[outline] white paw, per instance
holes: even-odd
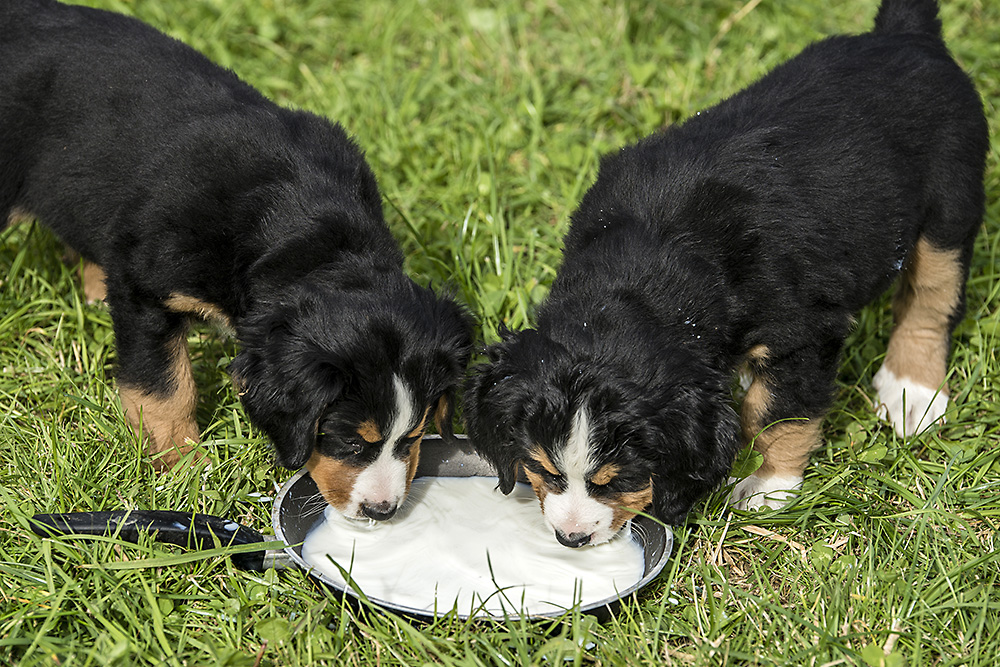
[[[890,422],[899,437],[908,436],[921,432],[936,422],[943,422],[948,405],[948,396],[944,391],[919,384],[909,378],[899,378],[884,366],[874,376],[873,385],[877,392],[880,404],[877,409],[879,417]]]
[[[774,476],[763,478],[754,473],[735,484],[729,503],[738,509],[745,510],[755,510],[765,507],[773,509],[779,509],[783,507],[795,496],[795,492],[801,488],[803,478],[799,476]]]

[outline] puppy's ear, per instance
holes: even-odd
[[[443,441],[450,444],[455,444],[455,440],[453,428],[454,404],[453,397],[450,392],[438,398],[433,417],[435,426]]]
[[[703,496],[724,481],[734,459],[740,448],[740,431],[738,416],[730,405],[727,392],[721,388],[710,392],[698,391],[687,393],[681,400],[676,400],[656,419],[652,420],[659,457],[654,457],[652,514],[669,525],[681,524],[695,503]]]
[[[422,294],[429,300],[428,311],[433,313],[434,347],[430,352],[429,375],[431,391],[437,394],[436,400],[432,398],[435,426],[443,441],[455,444],[453,423],[456,392],[469,363],[472,351],[472,319],[464,308],[448,297],[435,297],[430,290],[422,288]]]
[[[332,363],[314,358],[307,354],[288,354],[295,345],[289,343],[294,336],[285,329],[270,331],[269,339],[260,346],[247,347],[237,355],[229,367],[245,410],[250,420],[268,436],[274,445],[277,461],[280,465],[293,470],[302,468],[311,456],[315,442],[317,426],[322,413],[339,395],[344,385],[345,374]]]
[[[487,348],[486,352],[490,361],[475,367],[466,382],[464,389],[464,415],[467,431],[472,445],[480,455],[493,465],[498,475],[500,491],[508,495],[514,488],[522,458],[524,454],[512,428],[517,418],[516,414],[523,403],[523,381],[510,369],[507,357],[508,342],[502,342]]]

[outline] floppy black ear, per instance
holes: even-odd
[[[656,449],[660,456],[654,460],[652,514],[668,525],[680,525],[695,503],[703,496],[725,480],[734,459],[740,448],[740,430],[738,416],[729,404],[728,394],[723,390],[709,392],[697,391],[675,402],[653,422],[654,437],[660,444]]]
[[[513,431],[512,426],[516,420],[515,412],[521,404],[522,382],[510,369],[506,356],[506,342],[488,347],[486,352],[491,361],[475,367],[466,382],[464,389],[464,417],[471,444],[482,457],[492,464],[498,474],[500,491],[508,495],[513,489],[516,482],[521,462],[525,454]]]
[[[281,351],[290,349],[290,333],[284,330],[271,332],[263,347],[246,348],[237,355],[229,369],[246,412],[251,421],[268,435],[274,446],[278,464],[295,471],[304,466],[312,454],[319,420],[323,412],[339,395],[344,385],[345,374],[329,361],[312,357],[308,353],[295,355]],[[270,359],[282,360],[279,365]]]
[[[436,350],[434,357],[436,384],[440,391],[434,410],[434,418],[435,426],[443,441],[452,444],[456,443],[453,427],[455,395],[465,373],[472,353],[472,319],[465,309],[449,298],[441,297],[437,302],[435,311],[436,337]]]

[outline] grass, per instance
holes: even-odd
[[[625,665],[995,665],[1000,649],[1000,366],[1000,169],[994,144],[987,176],[989,208],[968,287],[969,313],[956,334],[950,385],[956,403],[947,426],[904,441],[873,417],[871,382],[891,326],[886,298],[861,312],[844,357],[837,400],[824,428],[826,447],[814,454],[800,498],[781,513],[726,513],[723,491],[705,500],[677,535],[675,552],[661,577],[607,625],[573,613],[555,622],[466,622],[447,617],[429,625],[343,604],[300,572],[252,574],[235,570],[226,558],[147,568],[142,560],[178,557],[179,549],[154,544],[124,545],[112,540],[41,540],[28,531],[25,518],[36,512],[130,508],[182,508],[232,517],[261,530],[269,529],[269,497],[290,472],[273,467],[266,442],[246,421],[224,368],[237,349],[200,328],[190,334],[201,398],[197,414],[213,469],[155,477],[121,416],[111,377],[114,353],[107,310],[82,304],[74,266],[63,264],[60,245],[42,228],[29,223],[0,234],[0,664],[119,665],[417,665]],[[409,270],[421,281],[450,286],[479,316],[482,339],[493,340],[498,322],[524,327],[554,276],[570,212],[594,177],[598,156],[727,96],[824,34],[868,29],[876,1],[740,0],[526,2],[253,0],[91,0],[87,4],[131,13],[196,47],[284,104],[307,108],[340,120],[364,147],[383,188],[388,221],[407,253]],[[995,131],[1000,103],[1000,6],[988,0],[950,0],[942,10],[948,43],[978,84]]]

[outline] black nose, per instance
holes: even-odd
[[[591,539],[591,534],[583,533],[572,533],[568,535],[563,534],[560,530],[555,530],[556,539],[565,546],[573,548],[581,547],[589,543]]]
[[[383,501],[375,504],[362,503],[361,508],[364,515],[371,519],[381,521],[389,519],[394,515],[397,509],[396,505],[392,505],[387,501]]]

